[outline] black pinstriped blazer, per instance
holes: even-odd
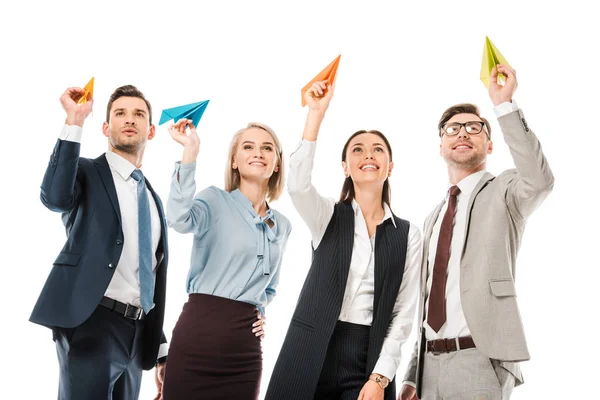
[[[308,400],[313,398],[324,361],[328,345],[340,313],[352,255],[354,232],[354,213],[351,204],[338,202],[335,206],[333,215],[320,244],[313,254],[313,261],[302,290],[283,345],[271,378],[265,400]],[[402,280],[406,256],[409,227],[409,222],[393,216],[396,223],[396,228],[390,219],[377,226],[375,244],[375,286],[373,310],[373,321],[370,333],[367,367],[365,374],[365,382],[377,362],[392,317],[392,313]],[[385,400],[395,400],[395,384],[392,382],[385,391]]]

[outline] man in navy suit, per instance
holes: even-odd
[[[155,135],[150,103],[136,87],[129,85],[117,88],[110,98],[102,131],[108,139],[108,151],[95,159],[79,157],[83,123],[92,110],[93,98],[78,106],[77,101],[86,94],[81,88],[68,88],[59,99],[67,115],[65,125],[52,153],[41,187],[41,200],[48,209],[61,213],[68,239],[58,256],[31,315],[30,321],[52,328],[60,368],[59,399],[138,399],[143,369],[150,370],[156,365],[156,380],[160,399],[166,359],[166,340],[162,330],[165,302],[166,275],[168,255],[166,226],[162,204],[140,169],[146,145]]]

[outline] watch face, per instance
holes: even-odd
[[[382,388],[386,388],[388,385],[388,380],[383,378],[383,377],[378,376],[376,377],[376,381]]]
[[[389,384],[389,380],[385,377],[373,374],[370,379],[373,379],[381,388],[385,389]]]

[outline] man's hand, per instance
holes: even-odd
[[[65,123],[70,126],[75,125],[82,127],[85,120],[92,110],[93,103],[93,99],[89,98],[86,103],[79,105],[76,102],[86,93],[83,89],[75,87],[70,87],[60,96],[60,101],[63,108],[67,112],[67,117]]]
[[[155,381],[157,388],[158,395],[153,399],[155,400],[162,400],[163,398],[162,394],[163,392],[163,387],[166,369],[166,362],[158,364],[157,364],[155,368]]]
[[[492,73],[490,78],[489,95],[495,107],[504,102],[511,102],[518,85],[515,70],[505,65],[500,64],[492,69]],[[497,83],[498,74],[503,74],[506,78],[504,85],[502,86]]]
[[[406,384],[405,383],[402,387],[401,393],[399,395],[397,400],[417,400],[416,392],[416,388],[410,385]]]

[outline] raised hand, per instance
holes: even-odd
[[[518,85],[515,70],[505,65],[500,64],[492,69],[489,88],[489,94],[494,106],[496,106],[504,102],[511,102]],[[506,80],[503,86],[497,83],[498,73],[505,75]]]
[[[334,92],[334,85],[330,85],[325,81],[320,81],[314,83],[305,93],[304,98],[309,108],[304,130],[303,133],[303,139],[310,141],[316,141],[319,131],[319,129]]]
[[[70,87],[60,96],[60,101],[63,108],[67,112],[67,117],[65,123],[68,125],[75,125],[82,126],[87,116],[91,113],[93,105],[93,99],[90,97],[86,103],[79,105],[76,103],[85,93],[82,88],[74,87]]]
[[[192,120],[183,118],[176,123],[171,125],[168,130],[172,138],[178,143],[185,147],[194,146],[199,147],[200,143],[199,137],[193,124]],[[186,131],[189,126],[189,136]]]
[[[182,163],[186,164],[195,162],[199,152],[200,140],[192,121],[192,120],[183,118],[176,123],[170,126],[168,130],[172,138],[178,143],[184,146],[184,150],[182,159]],[[189,134],[185,131],[189,128]]]
[[[309,108],[309,111],[316,112],[325,113],[333,96],[334,90],[334,85],[329,84],[327,81],[320,81],[314,83],[305,93],[304,98]]]

